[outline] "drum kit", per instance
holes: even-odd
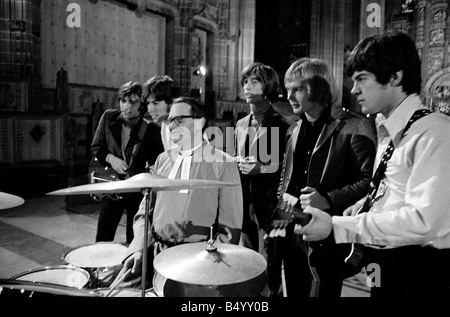
[[[194,179],[187,180],[171,179],[147,173],[142,173],[124,180],[76,186],[48,193],[48,195],[70,195],[97,194],[106,195],[135,192],[143,193],[145,201],[145,217],[144,244],[142,270],[142,289],[120,288],[120,283],[114,281],[122,268],[127,246],[115,243],[97,243],[77,248],[62,256],[65,265],[35,269],[0,281],[0,296],[5,295],[34,297],[45,296],[123,297],[258,297],[266,284],[266,259],[254,250],[236,245],[215,242],[212,238],[207,242],[189,243],[176,246],[164,250],[155,257],[153,264],[155,271],[153,278],[153,288],[146,290],[147,247],[149,223],[149,212],[153,191],[174,191],[184,189],[196,189],[218,187],[237,186],[238,184],[210,180]],[[23,199],[9,194],[0,195],[0,209],[12,208],[23,203]]]

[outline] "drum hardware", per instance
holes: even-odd
[[[108,296],[106,296],[106,293],[108,293],[110,289],[106,289],[97,289],[96,292],[102,297],[141,297],[141,292],[139,289],[131,288],[117,288]],[[145,297],[159,297],[155,291],[154,288],[148,288],[145,293]]]
[[[16,207],[21,205],[24,203],[24,199],[20,197],[10,194],[2,192],[0,192],[0,210],[2,210]]]
[[[235,186],[239,186],[239,184],[218,181],[199,179],[169,179],[155,174],[145,173],[140,173],[124,180],[109,182],[81,185],[47,193],[47,195],[71,195],[94,194],[107,194],[120,193],[139,192],[143,193],[145,201],[145,217],[144,240],[142,272],[142,285],[141,296],[145,297],[146,292],[145,285],[147,270],[147,265],[149,216],[149,212],[152,196],[151,191],[173,191],[185,189],[192,189],[218,187]]]

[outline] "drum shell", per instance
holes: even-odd
[[[98,242],[93,244],[85,245],[75,248],[62,256],[62,260],[67,264],[79,267],[89,272],[92,281],[89,287],[93,289],[100,288],[108,288],[113,282],[119,273],[123,266],[122,259],[126,252],[127,248],[124,244],[112,242]],[[104,249],[105,253],[100,255],[99,251],[100,249]],[[100,259],[96,258],[97,254]],[[121,254],[117,254],[118,251]]]
[[[243,282],[223,285],[201,285],[184,283],[168,279],[156,271],[153,280],[154,290],[158,297],[256,297],[260,296],[261,292],[264,288],[266,284],[266,272],[261,273],[260,275],[252,279]]]
[[[0,297],[40,297],[38,298],[45,297],[101,297],[101,295],[93,290],[80,289],[58,285],[17,280],[8,279],[10,280],[2,279],[0,282]]]
[[[88,288],[91,286],[91,280],[89,272],[81,268],[69,265],[59,265],[55,266],[49,266],[33,269],[27,271],[11,277],[11,280],[24,281],[48,285],[57,285],[79,289]]]

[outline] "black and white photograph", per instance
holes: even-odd
[[[277,313],[317,299],[334,302],[348,298],[380,299],[414,297],[450,298],[450,0],[0,0],[0,301],[10,298],[99,298],[147,297],[146,301],[168,311],[178,313]]]

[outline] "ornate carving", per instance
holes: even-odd
[[[40,142],[42,138],[45,134],[46,133],[45,128],[44,126],[40,124],[36,124],[30,132],[30,134],[35,142],[38,143]]]

